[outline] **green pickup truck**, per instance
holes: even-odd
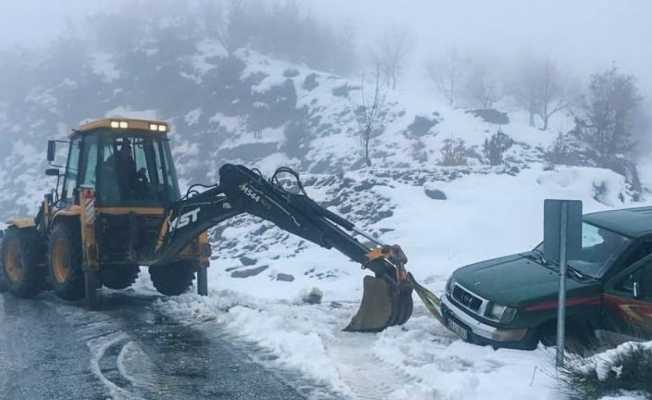
[[[597,333],[612,333],[619,337],[642,339],[652,339],[652,206],[591,213],[583,216],[582,233],[582,246],[579,257],[568,260],[567,297],[567,334],[572,335],[593,335]],[[455,271],[448,281],[441,305],[442,316],[447,327],[465,340],[476,344],[525,349],[534,349],[541,340],[546,341],[555,335],[558,300],[559,266],[557,261],[544,259],[542,243],[531,251],[481,262],[463,267]]]

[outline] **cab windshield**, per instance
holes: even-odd
[[[578,256],[573,258],[568,258],[568,266],[580,273],[595,278],[599,278],[603,276],[611,262],[621,254],[630,243],[631,239],[618,233],[596,226],[583,221],[582,228],[582,238],[581,249]],[[543,242],[534,250],[543,254]],[[559,265],[559,260],[555,259],[553,260],[547,260]]]
[[[168,141],[164,138],[151,135],[143,135],[129,134],[122,136],[111,134],[103,137],[100,145],[99,180],[100,189],[99,191],[100,201],[106,204],[167,204],[179,198],[179,192],[175,170],[173,165]]]

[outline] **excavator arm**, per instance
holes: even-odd
[[[374,276],[366,276],[364,280],[364,290],[361,308],[346,329],[353,331],[379,331],[390,325],[400,325],[410,318],[413,306],[411,277],[405,270],[406,258],[399,246],[385,246],[357,229],[354,224],[318,204],[307,195],[297,173],[286,167],[279,168],[269,181],[260,172],[238,165],[226,164],[221,167],[219,184],[212,186],[196,185],[190,188],[185,196],[170,207],[160,231],[156,252],[156,264],[164,264],[173,258],[203,231],[237,215],[247,213],[272,222],[280,228],[328,249],[334,248],[372,272]],[[283,174],[295,179],[297,192],[290,192],[283,187],[280,178]],[[362,236],[376,245],[371,248],[359,241],[355,236]]]

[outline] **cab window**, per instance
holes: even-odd
[[[117,204],[166,204],[176,200],[179,196],[174,169],[170,162],[169,148],[165,139],[146,135],[138,135],[132,134],[121,136],[113,135],[102,138],[100,162],[100,187],[98,191],[101,202]]]
[[[62,195],[62,198],[69,200],[73,200],[74,189],[77,187],[79,171],[79,161],[81,146],[81,138],[79,137],[71,141],[67,163]]]
[[[81,185],[88,187],[95,188],[96,184],[96,173],[98,153],[98,141],[96,136],[89,136],[84,139],[83,163],[82,163],[84,171],[82,175]]]

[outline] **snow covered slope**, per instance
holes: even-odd
[[[632,194],[625,178],[609,170],[574,166],[551,166],[544,160],[555,134],[530,128],[518,112],[507,113],[508,122],[491,123],[485,114],[450,108],[422,94],[387,91],[384,129],[372,139],[371,167],[365,167],[360,155],[359,110],[363,103],[360,82],[280,61],[243,49],[229,56],[215,41],[194,42],[184,54],[172,56],[152,43],[121,53],[92,53],[78,61],[79,74],[41,83],[17,103],[0,103],[0,129],[6,133],[7,145],[0,149],[0,213],[3,217],[34,212],[43,193],[54,184],[43,176],[46,138],[61,137],[85,119],[111,115],[166,119],[172,123],[174,152],[182,182],[214,183],[219,166],[227,162],[242,163],[268,173],[282,165],[291,165],[302,173],[308,193],[385,242],[401,244],[410,259],[409,268],[421,283],[440,293],[450,272],[466,263],[531,248],[541,241],[543,198],[571,198],[583,200],[586,211],[633,205]],[[278,363],[296,368],[355,398],[414,399],[558,398],[551,372],[551,351],[543,348],[531,353],[481,348],[460,342],[417,305],[414,317],[403,327],[396,327],[377,335],[344,334],[339,331],[352,315],[361,296],[362,270],[343,256],[308,243],[255,218],[242,216],[211,231],[214,254],[210,271],[210,297],[203,299],[191,294],[159,301],[162,308],[191,323],[193,319],[217,318],[232,330],[274,353]],[[499,131],[508,136],[511,144],[497,164],[491,166],[482,145]],[[443,148],[463,139],[465,164],[446,167]],[[323,292],[322,304],[305,305],[300,298],[314,287]],[[154,290],[144,274],[138,282],[138,290]],[[564,116],[553,124],[562,131],[571,128]]]

